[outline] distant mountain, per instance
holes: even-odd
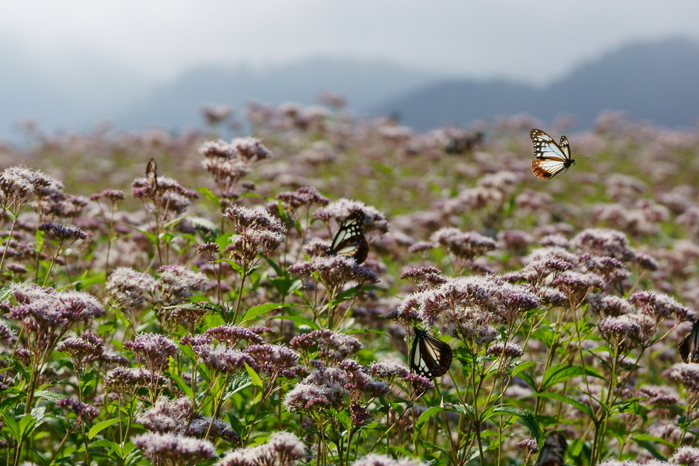
[[[171,82],[159,86],[146,98],[135,103],[116,117],[117,126],[129,129],[157,125],[167,128],[181,128],[185,126],[201,126],[203,121],[200,111],[203,104],[226,104],[234,108],[240,118],[248,102],[253,101],[275,105],[285,102],[293,102],[305,105],[317,104],[319,92],[326,91],[337,93],[346,98],[351,109],[359,111],[375,106],[379,102],[418,88],[443,76],[434,72],[427,72],[381,61],[328,58],[318,58],[256,70],[246,66],[230,67],[205,67],[189,70]]]
[[[118,130],[136,130],[155,125],[177,131],[189,126],[203,126],[202,104],[228,104],[236,110],[238,118],[243,118],[243,108],[252,100],[275,105],[286,101],[309,105],[316,103],[318,94],[325,90],[338,93],[348,100],[349,108],[359,114],[399,114],[406,125],[423,130],[447,124],[466,126],[471,121],[524,112],[548,122],[561,113],[577,115],[579,126],[587,126],[605,109],[626,111],[632,118],[649,120],[665,126],[690,126],[699,116],[699,43],[679,39],[629,45],[576,68],[566,77],[541,88],[499,80],[482,81],[448,78],[443,73],[422,70],[376,60],[320,58],[264,68],[214,66],[192,69],[167,82],[155,82],[142,76],[139,72],[109,59],[89,52],[75,54],[55,63],[46,63],[19,48],[0,32],[0,138],[17,137],[16,124],[30,118],[36,120],[41,128],[48,131],[86,131],[102,120],[110,120]]]
[[[81,131],[89,128],[101,119],[115,116],[115,110],[131,99],[135,100],[145,92],[151,84],[136,71],[90,52],[84,52],[63,58],[61,63],[44,63],[27,50],[21,48],[7,37],[0,34],[0,61],[2,68],[0,75],[0,139],[18,135],[17,124],[31,119],[37,121],[40,127],[52,131]]]
[[[471,122],[503,115],[525,113],[547,122],[562,114],[575,116],[578,127],[588,127],[603,110],[625,111],[632,119],[648,120],[666,127],[693,126],[699,117],[699,43],[683,39],[669,39],[663,41],[631,44],[575,68],[565,77],[544,87],[538,87],[502,81],[445,80],[387,101],[375,107],[372,112],[381,114],[396,113],[401,117],[401,123],[419,130],[426,130],[447,124],[465,126]]]

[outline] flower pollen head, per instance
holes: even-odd
[[[175,356],[178,352],[178,347],[171,339],[159,334],[139,334],[131,341],[124,343],[124,348],[134,353],[139,361],[152,371],[159,372],[164,370],[167,366],[169,362],[169,358]]]
[[[429,240],[438,244],[455,256],[462,259],[471,260],[497,248],[497,242],[492,239],[479,234],[475,232],[464,232],[452,227],[445,227],[433,233]]]
[[[215,458],[216,456],[216,450],[214,446],[210,441],[177,435],[173,434],[145,433],[132,438],[133,445],[142,450],[144,455],[153,462],[157,464],[195,464],[205,460]]]

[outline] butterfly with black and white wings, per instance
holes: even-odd
[[[325,251],[326,255],[334,256],[339,255],[353,257],[357,264],[361,264],[367,257],[369,250],[368,243],[364,235],[364,225],[365,215],[363,211],[355,211],[345,219],[336,234],[329,249]]]
[[[432,379],[440,376],[446,373],[449,369],[451,365],[453,356],[451,347],[446,343],[428,334],[427,331],[414,327],[415,335],[410,354],[410,369],[417,374]]]
[[[567,441],[561,432],[552,432],[545,440],[537,462],[537,466],[564,466],[564,457],[567,446]]]
[[[682,360],[686,363],[699,363],[699,320],[694,322],[691,332],[681,341],[678,347]]]
[[[530,136],[534,144],[535,158],[532,162],[532,171],[534,175],[541,179],[549,179],[561,172],[566,170],[575,162],[571,157],[569,143],[566,137],[562,136],[558,144],[546,133],[538,129],[531,129]]]

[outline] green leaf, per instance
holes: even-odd
[[[546,345],[546,347],[550,349],[552,345],[557,338],[558,334],[551,326],[541,326],[532,333],[532,337],[540,341]]]
[[[530,396],[548,398],[557,400],[563,402],[572,406],[578,409],[588,416],[591,420],[595,420],[592,410],[589,406],[579,402],[577,400],[554,393],[539,393],[533,394]]]
[[[110,426],[118,423],[121,421],[117,418],[109,419],[101,422],[95,425],[89,430],[88,435],[88,439],[92,439],[100,432]]]
[[[531,431],[533,437],[540,443],[542,436],[541,428],[533,413],[528,410],[505,405],[494,407],[494,414],[505,413],[510,414],[518,417],[522,423]]]
[[[586,368],[580,366],[561,365],[555,365],[549,368],[546,372],[543,379],[542,389],[546,389],[558,383],[560,383],[575,377],[584,375],[588,375],[599,378],[603,378],[599,374]]]
[[[446,409],[442,407],[431,407],[420,415],[415,425],[414,434],[415,439],[417,435],[422,426],[429,420],[432,415],[439,413]]]
[[[673,447],[676,446],[674,442],[661,438],[646,434],[639,434],[632,437],[633,441],[642,441],[660,443]]]
[[[537,391],[538,387],[536,386],[536,382],[533,376],[530,374],[526,372],[521,372],[517,374],[521,379],[525,381],[533,390]]]
[[[178,387],[189,399],[193,399],[193,393],[191,387],[179,376],[175,374],[170,373],[170,377],[175,381]],[[182,345],[185,346],[187,345]]]
[[[32,414],[26,414],[20,417],[18,425],[19,425],[20,438],[24,438],[27,433],[35,426],[36,420]]]
[[[251,367],[246,363],[244,363],[251,382],[254,387],[261,389],[263,388],[263,383],[261,379],[257,373],[256,373],[252,367]]]
[[[44,243],[45,233],[44,231],[37,230],[35,235],[36,245],[36,250],[40,252],[43,248]]]
[[[632,440],[636,442],[640,446],[647,450],[654,457],[659,460],[664,461],[668,460],[658,451],[653,442],[658,442],[675,447],[674,443],[668,442],[660,438],[655,437],[648,435],[643,434],[632,437]]]
[[[141,230],[137,228],[132,227],[128,227],[130,228],[136,231],[137,231],[143,235],[148,239],[151,244],[157,244],[157,235],[146,231],[145,230]]]
[[[290,307],[294,305],[290,303],[265,303],[263,304],[259,304],[251,307],[246,310],[239,324],[240,325],[244,322],[251,320],[264,313],[281,308]]]
[[[19,442],[22,440],[20,432],[20,427],[18,423],[15,419],[13,415],[7,411],[2,411],[3,419],[4,417],[5,424],[8,428],[13,438]]]
[[[261,255],[265,260],[272,268],[274,270],[278,277],[281,277],[285,275],[285,272],[274,260],[263,254],[264,255]]]
[[[66,398],[66,395],[61,393],[45,390],[40,390],[35,393],[36,397],[42,398],[50,401],[54,403],[58,401]]]
[[[521,372],[537,365],[537,363],[533,362],[523,362],[519,364],[512,370],[511,376],[513,377],[518,376]]]
[[[205,187],[198,187],[197,186],[196,191],[202,194],[205,199],[215,202],[218,206],[219,202],[219,198],[209,189]]]
[[[304,318],[300,316],[276,316],[272,319],[278,319],[289,320],[297,323],[300,325],[305,325],[315,330],[319,330],[320,328],[316,323],[311,320]]]
[[[230,259],[221,259],[215,262],[224,262],[230,265],[237,274],[242,278],[244,274],[243,268],[235,261]]]

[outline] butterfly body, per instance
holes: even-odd
[[[440,376],[444,374],[449,370],[453,356],[451,348],[448,344],[430,335],[424,330],[414,327],[415,335],[410,354],[410,367],[413,372],[419,375],[432,379]]]
[[[354,258],[357,264],[361,264],[367,257],[369,249],[368,243],[364,235],[364,222],[365,216],[363,211],[356,211],[347,217],[340,227],[333,240],[330,249],[325,251],[326,255],[334,256],[339,255],[349,256]]]
[[[561,172],[567,170],[575,161],[571,158],[569,142],[565,136],[561,136],[560,143],[556,143],[548,134],[538,129],[531,129],[530,136],[534,144],[535,154],[535,158],[532,162],[532,171],[534,175],[541,179],[549,179]]]
[[[699,320],[694,322],[691,332],[681,341],[678,347],[682,360],[686,363],[699,363]]]
[[[538,459],[537,466],[563,466],[564,462],[563,461],[567,445],[565,437],[559,432],[553,432],[546,438]]]
[[[152,157],[147,165],[146,174],[148,180],[152,190],[157,189],[157,165],[154,159]]]

